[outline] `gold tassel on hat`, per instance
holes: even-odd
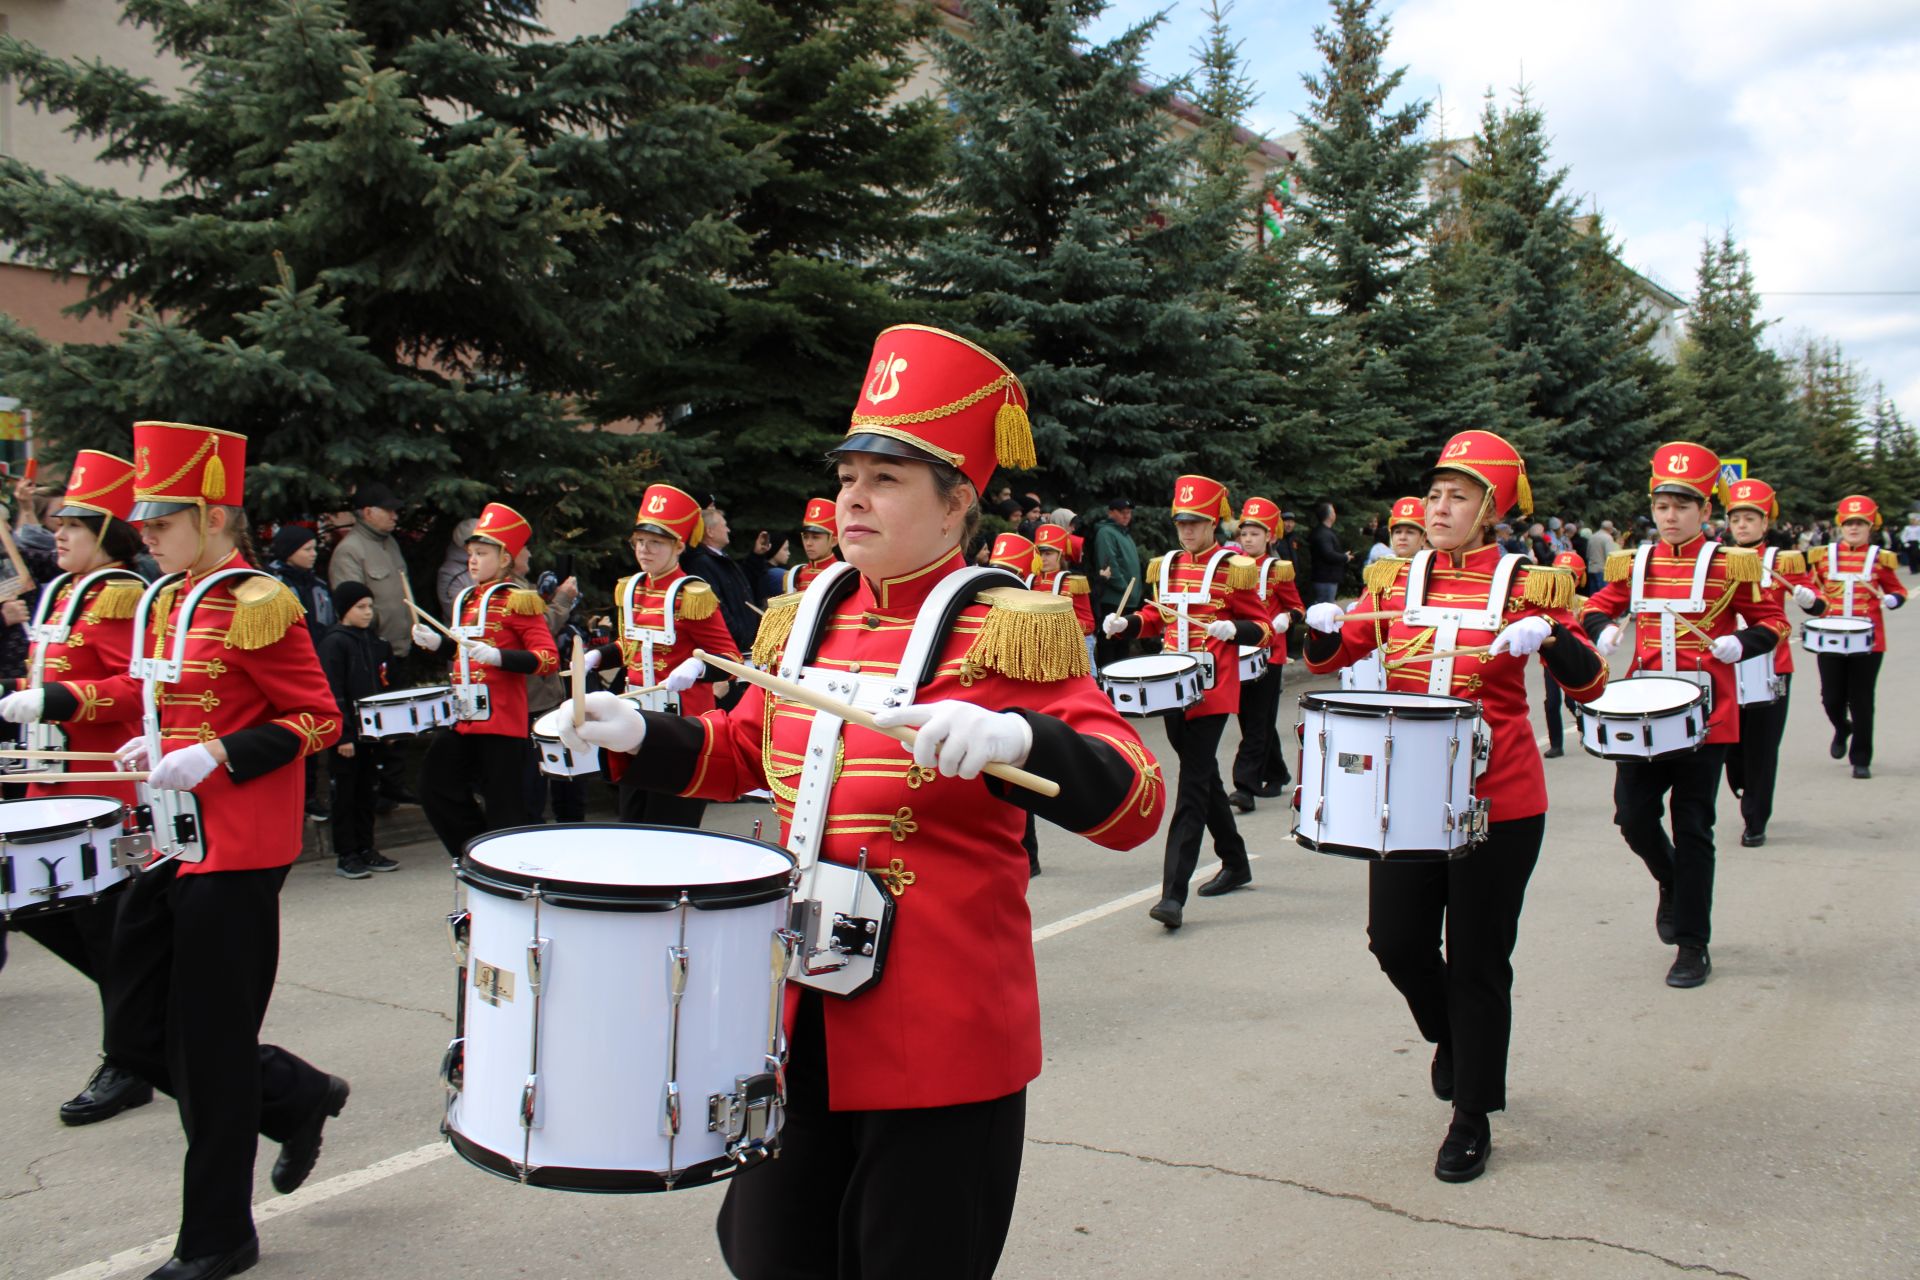
[[[524,616],[536,616],[545,614],[546,603],[537,590],[529,588],[515,588],[509,593],[506,606],[509,613]]]
[[[1576,593],[1576,582],[1571,571],[1540,565],[1525,566],[1521,592],[1523,600],[1530,605],[1555,610],[1563,610],[1571,607]]]
[[[769,671],[775,668],[794,625],[803,592],[793,592],[775,598],[768,603],[751,647],[750,660],[756,666]]]
[[[681,620],[702,621],[712,617],[718,608],[718,599],[708,583],[696,580],[689,582],[680,591],[677,598],[676,616]]]
[[[1748,548],[1728,547],[1723,551],[1728,581],[1739,583],[1759,583],[1762,577],[1763,565],[1760,556]]]
[[[1803,574],[1807,571],[1805,554],[1796,550],[1782,550],[1777,554],[1774,564],[1776,573],[1796,575]]]
[[[204,468],[202,492],[209,501],[220,503],[225,497],[227,491],[225,470],[216,448],[215,452],[210,456]]]
[[[305,616],[305,611],[292,591],[281,582],[263,573],[249,576],[233,589],[234,619],[228,630],[227,643],[232,647],[249,651],[265,648],[279,641],[296,621]]]
[[[1516,485],[1516,504],[1522,517],[1531,517],[1533,510],[1533,499],[1524,461],[1521,461],[1518,466]]]
[[[102,584],[84,613],[96,620],[120,620],[134,617],[145,589],[143,583],[129,579],[115,579]]]
[[[1627,580],[1631,578],[1636,553],[1631,550],[1621,550],[1609,554],[1604,564],[1603,575],[1604,580],[1609,583]]]
[[[1257,562],[1250,557],[1242,555],[1234,555],[1229,558],[1226,576],[1226,584],[1229,590],[1249,590],[1257,588],[1259,584]]]
[[[995,413],[995,448],[996,460],[1000,466],[1017,470],[1032,470],[1037,468],[1037,458],[1031,432],[1030,420],[1024,408],[1012,399],[1009,391],[1009,397]]]
[[[1405,558],[1384,557],[1363,568],[1363,582],[1367,589],[1373,593],[1377,600],[1392,588],[1400,573],[1410,562]]]
[[[973,671],[995,671],[1015,679],[1037,683],[1049,683],[1090,673],[1085,642],[1070,601],[1060,596],[1008,587],[983,590],[978,598],[991,606],[962,664]]]

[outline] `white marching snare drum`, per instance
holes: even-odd
[[[1239,680],[1243,683],[1256,681],[1266,674],[1270,665],[1270,650],[1263,646],[1239,646],[1238,651]]]
[[[418,734],[440,726],[453,723],[454,716],[451,687],[443,685],[390,691],[361,698],[356,704],[361,736],[376,739]]]
[[[1785,693],[1785,681],[1774,669],[1774,653],[1770,651],[1738,662],[1735,667],[1735,679],[1738,705],[1743,706],[1774,702]]]
[[[592,824],[489,832],[469,842],[454,871],[468,890],[466,909],[448,917],[459,975],[458,1023],[441,1068],[449,1096],[443,1129],[457,1153],[486,1171],[536,1186],[596,1192],[646,1192],[707,1185],[775,1155],[783,1116],[783,993],[794,938],[787,928],[795,861],[782,849],[742,837],[664,827]]]
[[[0,920],[56,912],[88,905],[124,887],[132,872],[113,856],[113,841],[124,833],[125,807],[117,798],[84,795],[39,796],[0,802]]]
[[[1315,851],[1368,859],[1433,860],[1462,856],[1486,834],[1486,802],[1473,797],[1473,785],[1491,746],[1477,703],[1443,695],[1346,691],[1305,694],[1300,700],[1301,763],[1293,836],[1302,846]]]
[[[1665,675],[1644,675],[1610,683],[1598,698],[1575,707],[1583,745],[1590,754],[1613,760],[1637,760],[1652,759],[1695,750],[1706,740],[1708,717],[1705,689],[1691,680]]]
[[[555,777],[576,777],[599,773],[599,752],[590,748],[585,754],[576,754],[562,742],[559,735],[561,723],[559,717],[564,708],[556,708],[536,718],[530,734],[540,754],[539,771],[544,775]]]
[[[1863,654],[1872,652],[1875,638],[1873,621],[1862,618],[1835,617],[1807,619],[1803,624],[1802,641],[1805,650],[1818,653]]]
[[[1122,716],[1139,717],[1181,711],[1201,700],[1205,687],[1200,662],[1191,654],[1164,653],[1115,661],[1099,671],[1098,683]]]
[[[1345,691],[1374,692],[1384,692],[1387,688],[1387,675],[1383,651],[1377,648],[1364,658],[1340,669],[1341,688]]]

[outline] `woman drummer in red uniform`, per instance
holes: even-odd
[[[196,809],[200,861],[171,857],[138,872],[121,898],[111,968],[110,1055],[177,1100],[187,1139],[181,1224],[173,1255],[149,1280],[206,1280],[248,1269],[260,1253],[251,1215],[254,1157],[261,1134],[282,1144],[270,1178],[276,1191],[291,1192],[304,1182],[320,1153],[323,1125],[347,1102],[348,1084],[257,1038],[274,986],[279,944],[278,893],[301,848],[305,756],[328,748],[339,736],[338,711],[289,588],[252,565],[242,500],[246,437],[213,428],[145,421],[134,426],[135,498],[131,519],[165,575],[141,601],[149,630],[145,658],[171,662],[180,635],[186,638],[178,671],[47,684],[46,716],[71,723],[105,707],[152,705],[150,729],[119,749],[128,768],[152,768],[146,787],[154,804]],[[190,801],[162,797],[163,792],[192,792]]]
[[[1841,533],[1837,543],[1807,552],[1807,567],[1827,605],[1826,618],[1860,618],[1873,625],[1872,651],[1860,653],[1821,653],[1817,656],[1823,708],[1835,731],[1830,753],[1834,759],[1848,758],[1854,778],[1869,779],[1873,750],[1874,706],[1877,680],[1887,645],[1885,612],[1902,607],[1907,592],[1899,577],[1897,555],[1873,546],[1873,536],[1882,526],[1882,517],[1872,497],[1851,494],[1838,504],[1835,521]]]
[[[1383,970],[1407,1000],[1420,1032],[1437,1046],[1430,1073],[1435,1096],[1454,1103],[1453,1118],[1435,1164],[1435,1177],[1455,1183],[1483,1173],[1491,1148],[1489,1113],[1504,1109],[1511,1020],[1512,954],[1527,883],[1539,855],[1547,806],[1546,780],[1528,714],[1525,663],[1535,653],[1573,701],[1588,702],[1604,689],[1608,670],[1568,611],[1575,585],[1569,575],[1504,552],[1490,537],[1493,524],[1516,506],[1530,514],[1531,502],[1523,460],[1506,441],[1487,431],[1466,431],[1450,440],[1428,478],[1425,533],[1431,548],[1396,566],[1391,581],[1363,594],[1354,612],[1395,612],[1385,639],[1389,691],[1442,694],[1479,701],[1491,736],[1490,755],[1474,794],[1488,803],[1488,835],[1464,856],[1444,861],[1370,865],[1368,939]],[[1367,656],[1378,644],[1375,620],[1345,621],[1339,605],[1321,604],[1308,609],[1307,664],[1314,672],[1331,672]],[[1484,655],[1446,658],[1432,654],[1489,645]]]
[[[1020,834],[1027,811],[1121,851],[1152,836],[1164,801],[1154,760],[1086,674],[1085,651],[1068,602],[1022,589],[1008,573],[966,567],[963,550],[978,519],[978,499],[996,464],[1034,467],[1021,383],[985,350],[941,330],[905,325],[881,333],[848,437],[837,451],[839,533],[847,563],[765,618],[760,637],[782,675],[877,708],[881,723],[918,728],[915,748],[752,687],[732,710],[689,719],[639,711],[609,695],[589,694],[580,741],[635,755],[633,771],[667,792],[727,800],[762,786],[772,790],[784,841],[806,868],[868,866],[895,910],[882,975],[845,1000],[812,989],[837,979],[793,976],[788,985],[791,1044],[781,1158],[729,1183],[718,1230],[727,1265],[740,1277],[989,1277],[1011,1221],[1023,1141],[1026,1086],[1041,1070],[1038,999]],[[980,775],[991,762],[1021,766],[1061,783],[1051,800]]]
[[[23,723],[44,719],[47,679],[71,681],[85,689],[126,672],[131,651],[133,615],[147,583],[129,567],[141,546],[127,519],[134,499],[132,462],[95,450],[81,450],[74,459],[64,500],[52,513],[57,561],[63,575],[46,584],[33,631],[29,673],[18,691],[0,700],[0,718]],[[117,897],[94,904],[16,921],[10,928],[35,939],[97,984],[106,979]],[[111,753],[137,728],[141,708],[134,698],[67,709],[61,688],[56,691],[56,710],[67,711],[64,740],[52,739],[46,744],[77,752]],[[93,1123],[152,1100],[152,1087],[109,1057],[104,1059],[82,1092],[59,1107],[62,1122],[71,1125]],[[69,783],[37,781],[28,784],[27,797],[75,794],[106,796],[131,806],[140,803],[134,782]],[[35,771],[70,772],[82,766],[34,765]],[[103,1015],[110,998],[102,988]]]
[[[1243,684],[1238,717],[1242,737],[1232,765],[1230,802],[1242,813],[1254,810],[1256,797],[1278,798],[1291,780],[1278,727],[1278,715],[1288,651],[1287,635],[1290,627],[1304,616],[1305,606],[1298,592],[1292,559],[1271,554],[1272,540],[1281,526],[1281,510],[1275,502],[1255,495],[1244,502],[1236,536],[1242,554],[1255,562],[1256,593],[1270,615],[1272,638],[1267,669],[1251,686]]]
[[[805,562],[789,569],[783,578],[783,592],[790,593],[802,590],[829,567],[838,561],[836,553],[837,519],[834,501],[828,498],[811,498],[805,506],[801,528],[801,542]]]

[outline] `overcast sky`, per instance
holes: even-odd
[[[1920,415],[1920,251],[1915,230],[1920,201],[1920,5],[1911,0],[1618,0],[1574,5],[1528,0],[1407,0],[1383,5],[1394,26],[1388,65],[1407,67],[1406,93],[1440,103],[1450,137],[1470,133],[1489,86],[1504,97],[1523,79],[1546,118],[1556,162],[1570,169],[1569,189],[1600,208],[1621,240],[1627,262],[1683,296],[1691,296],[1702,237],[1728,226],[1749,253],[1777,343],[1807,332],[1837,339],[1912,419]],[[1250,123],[1275,137],[1294,129],[1306,100],[1299,76],[1320,66],[1311,31],[1330,14],[1325,0],[1240,0],[1230,18],[1263,97]],[[1102,39],[1165,8],[1168,17],[1148,50],[1149,70],[1161,81],[1187,72],[1205,24],[1200,0],[1118,0],[1093,30]],[[1803,296],[1878,292],[1907,296]]]

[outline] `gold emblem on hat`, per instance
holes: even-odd
[[[909,367],[908,361],[889,352],[886,357],[875,363],[873,374],[864,391],[869,402],[881,403],[896,397],[900,391],[900,374]]]

